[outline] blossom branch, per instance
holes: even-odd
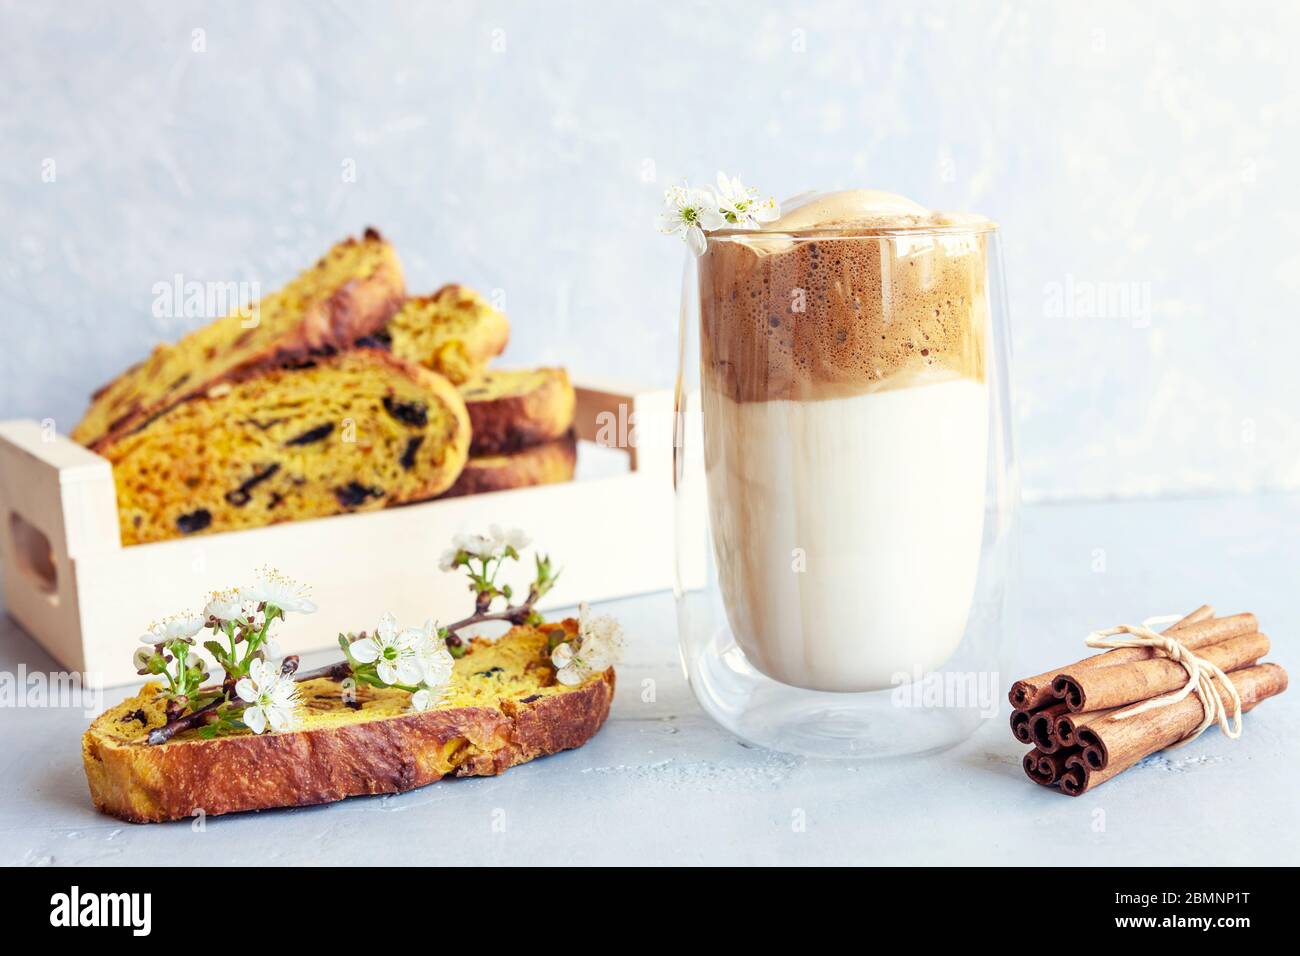
[[[453,658],[463,656],[468,648],[458,632],[479,622],[502,621],[518,626],[539,621],[535,605],[551,590],[560,575],[546,555],[535,556],[536,573],[524,600],[512,604],[513,588],[496,582],[506,560],[517,560],[529,541],[522,532],[491,527],[489,535],[458,535],[438,564],[443,571],[465,570],[474,596],[474,613],[442,628],[429,621],[421,628],[399,628],[391,613],[383,616],[374,634],[338,635],[344,659],[309,671],[298,671],[298,657],[286,658],[278,672],[265,659],[276,652],[269,628],[288,611],[309,612],[316,610],[300,587],[269,571],[256,587],[212,595],[202,617],[188,616],[153,627],[143,642],[158,645],[137,655],[142,673],[164,673],[163,641],[183,657],[174,680],[168,672],[166,724],[148,733],[148,744],[162,744],[185,731],[218,723],[217,733],[238,714],[253,733],[290,728],[301,701],[295,686],[311,679],[346,680],[377,687],[395,688],[410,692],[414,709],[423,710],[438,703],[453,671]],[[227,647],[214,639],[203,644],[226,672],[220,686],[195,690],[206,676],[200,659],[187,657],[193,634],[206,627],[227,638]],[[200,701],[205,702],[186,714],[186,708]],[[246,644],[242,656],[236,645]],[[499,599],[506,605],[494,610]]]

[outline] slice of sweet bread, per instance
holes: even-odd
[[[573,479],[576,467],[576,438],[571,432],[560,439],[528,447],[510,454],[470,457],[459,477],[443,497],[452,497],[569,481]]]
[[[164,702],[156,682],[97,718],[83,736],[83,760],[93,804],[101,811],[132,822],[155,822],[193,816],[325,803],[363,794],[395,793],[421,787],[447,776],[490,776],[536,758],[583,745],[599,730],[609,713],[616,680],[612,667],[571,688],[557,683],[547,648],[551,633],[558,629],[570,640],[577,634],[577,620],[514,628],[496,641],[473,639],[466,654],[456,662],[445,702],[424,713],[411,712],[409,693],[391,688],[354,687],[349,704],[340,683],[321,678],[301,683],[304,711],[298,730],[258,736],[246,731],[205,740],[199,730],[186,731],[160,746],[145,743],[149,731],[165,723]]]
[[[458,391],[443,377],[377,349],[359,349],[250,372],[178,404],[135,431],[105,445],[100,451],[113,465],[123,544],[134,544],[193,534],[248,528],[284,521],[372,509],[437,496],[453,483],[467,460],[470,435],[468,416]]]
[[[539,368],[527,370],[488,370],[460,387],[461,395],[465,399],[472,426],[471,454],[477,456],[507,454],[525,447],[561,438],[572,428],[575,410],[575,392],[564,368]]]
[[[405,297],[401,266],[392,247],[375,230],[367,230],[362,239],[349,238],[335,245],[323,258],[280,290],[261,299],[256,308],[243,315],[238,311],[196,330],[174,344],[158,346],[151,355],[96,392],[84,419],[70,432],[73,439],[95,449],[147,421],[152,416],[242,370],[316,352],[343,347],[381,327],[391,317]]]
[[[373,337],[377,343],[389,347],[394,355],[420,364],[445,376],[457,385],[480,374],[488,362],[505,348],[509,335],[509,324],[505,316],[474,290],[461,285],[449,284],[427,296],[408,298],[383,329]]]

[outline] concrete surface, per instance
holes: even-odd
[[[358,798],[330,806],[215,818],[199,833],[188,823],[134,827],[100,815],[89,805],[78,742],[87,719],[80,709],[0,709],[0,864],[156,864],[182,853],[190,864],[243,862],[253,847],[261,864],[466,864],[620,863],[960,864],[1299,863],[1300,849],[1295,793],[1300,781],[1300,691],[1295,690],[1248,715],[1243,740],[1232,742],[1213,731],[1188,748],[1160,755],[1078,800],[1030,785],[1018,767],[1023,748],[1008,735],[1005,709],[965,743],[939,756],[879,763],[819,763],[752,749],[713,725],[698,709],[677,664],[672,596],[663,594],[608,604],[632,638],[610,724],[586,747],[512,770],[500,778],[447,782],[395,797]],[[1297,667],[1300,496],[1032,506],[1025,513],[1023,612],[1015,677],[1075,658],[1086,630],[1213,602],[1223,613],[1252,609],[1275,642],[1274,660]],[[0,623],[0,670],[49,670],[54,663],[6,616]],[[653,679],[654,701],[641,700],[646,678]]]

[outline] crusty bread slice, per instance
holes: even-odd
[[[377,349],[356,349],[283,366],[255,369],[175,406],[144,426],[102,447],[100,452],[112,463],[123,544],[134,544],[192,534],[249,528],[284,521],[372,509],[435,497],[452,485],[467,460],[471,429],[464,404],[456,388],[439,375]]]
[[[576,399],[567,372],[562,368],[540,368],[524,370],[489,370],[459,387],[469,412],[472,430],[471,456],[508,454],[529,446],[562,438],[573,427]]]
[[[507,455],[471,456],[454,484],[442,497],[452,497],[569,481],[573,479],[576,468],[576,438],[571,432],[563,438],[528,447]]]
[[[420,364],[446,377],[458,385],[480,374],[488,362],[504,350],[509,336],[509,324],[505,316],[473,289],[450,283],[430,295],[408,298],[397,312],[373,338],[375,342],[390,347],[394,355]]]
[[[158,346],[148,358],[131,368],[96,392],[82,421],[70,432],[73,439],[97,450],[106,443],[140,426],[158,413],[246,369],[347,346],[384,325],[404,300],[402,269],[393,248],[372,228],[361,239],[350,238],[335,245],[327,254],[282,289],[259,300],[255,314],[245,315],[235,312],[198,329],[174,344]]]
[[[132,822],[155,822],[192,816],[324,803],[364,794],[395,793],[420,787],[448,776],[489,776],[541,756],[581,746],[599,730],[609,713],[616,679],[612,668],[572,688],[557,684],[548,655],[548,635],[559,627],[568,639],[577,634],[577,621],[570,619],[539,627],[517,626],[497,641],[473,640],[466,655],[457,661],[446,701],[431,711],[416,714],[409,709],[410,694],[394,689],[355,688],[355,708],[344,701],[341,684],[323,679],[302,682],[306,714],[298,730],[257,736],[248,732],[202,740],[199,730],[190,730],[159,746],[143,742],[148,731],[165,723],[159,685],[150,683],[135,696],[99,716],[83,736],[83,758],[92,800],[101,811]]]

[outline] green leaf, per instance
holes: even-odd
[[[226,653],[226,649],[218,642],[214,640],[204,641],[203,646],[213,657],[218,664],[225,670],[229,671],[229,661]]]

